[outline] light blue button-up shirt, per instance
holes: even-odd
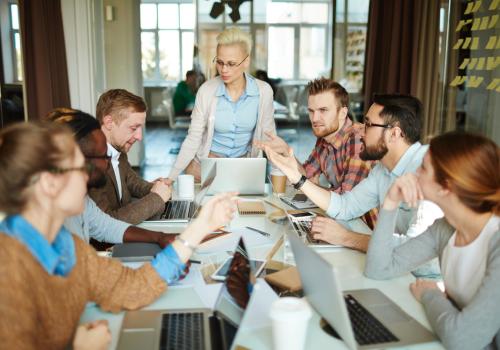
[[[422,162],[425,154],[428,149],[428,145],[422,145],[419,141],[410,146],[400,159],[392,171],[390,171],[380,162],[372,169],[368,176],[350,191],[341,195],[331,192],[330,197],[330,203],[326,213],[332,218],[347,221],[359,217],[368,211],[373,208],[378,207],[382,204],[387,192],[395,179],[407,173],[411,173],[415,172]],[[397,233],[406,234],[413,217],[415,210],[411,210],[406,204],[401,204],[398,218]]]
[[[66,218],[64,222],[64,227],[69,231],[77,235],[89,244],[90,237],[102,242],[113,243],[122,243],[124,233],[130,224],[113,218],[101,210],[91,198],[87,195],[85,198],[85,207],[83,213]]]
[[[251,142],[258,117],[259,99],[259,90],[254,78],[245,73],[246,81],[246,87],[244,92],[236,102],[232,100],[224,84],[222,82],[216,92],[218,99],[216,108],[214,133],[211,148],[211,152],[226,157],[240,157],[248,153],[251,146]]]

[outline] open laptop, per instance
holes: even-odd
[[[213,183],[217,173],[217,164],[213,164],[213,166],[209,169],[206,177],[202,183],[200,190],[193,200],[171,200],[165,203],[165,208],[158,218],[145,221],[149,223],[162,222],[182,223],[189,222],[195,215],[200,207],[205,196]]]
[[[295,233],[301,240],[311,247],[318,248],[330,248],[341,247],[340,245],[336,245],[320,240],[314,239],[311,233],[312,221],[317,215],[316,213],[305,211],[291,211],[285,210],[286,214]]]
[[[265,178],[267,162],[266,158],[201,158],[201,178],[202,182],[209,176],[210,170],[214,164],[217,164],[217,176],[209,190],[208,194],[215,194],[221,192],[236,191],[241,195],[261,195],[265,193]]]
[[[245,245],[241,237],[237,246],[225,281],[218,296],[214,311],[206,309],[152,310],[129,311],[125,314],[118,343],[118,349],[157,349],[174,350],[230,349],[238,328],[244,316],[247,306],[254,294],[253,289],[256,280]]]
[[[289,234],[289,237],[305,295],[310,303],[338,334],[350,349],[364,349],[398,347],[435,341],[435,336],[405,312],[380,291],[376,289],[369,289],[342,291],[337,279],[334,267],[313,250],[306,246],[295,236]]]
[[[302,241],[307,242],[307,244],[316,248],[323,248],[342,247],[338,245],[333,245],[326,242],[314,239],[311,234],[312,221],[317,215],[316,213],[308,211],[296,210],[289,210],[286,208],[282,208],[286,215],[295,233]],[[270,177],[268,177],[273,193],[275,193],[273,184]],[[282,195],[278,198],[282,199]]]

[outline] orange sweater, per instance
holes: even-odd
[[[25,245],[14,238],[0,232],[0,349],[63,349],[71,343],[82,312],[87,302],[92,301],[96,303],[105,311],[117,312],[123,309],[134,310],[149,304],[164,292],[168,287],[149,263],[136,270],[125,267],[119,262],[111,259],[98,257],[93,249],[80,239],[74,236],[76,255],[76,263],[70,274],[65,277],[49,275],[32,255]]]

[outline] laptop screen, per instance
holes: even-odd
[[[209,174],[206,179],[205,179],[201,185],[200,191],[199,191],[194,200],[195,203],[200,209],[203,199],[214,180],[216,176],[216,168],[217,164],[215,162],[213,166],[210,170]]]
[[[221,314],[236,327],[240,324],[247,306],[256,281],[255,272],[251,266],[249,256],[242,238],[240,238],[232,259],[225,281],[216,303],[215,307],[215,311]]]

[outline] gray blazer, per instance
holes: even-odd
[[[105,186],[101,188],[93,188],[89,190],[89,195],[96,203],[102,211],[117,219],[133,224],[138,224],[160,213],[165,207],[165,203],[158,194],[150,192],[153,184],[140,178],[130,165],[126,153],[121,153],[119,160],[119,169],[121,181],[122,197],[120,201],[116,178],[112,166],[109,167],[106,173],[107,182]]]
[[[423,293],[421,300],[430,324],[444,345],[448,349],[500,349],[500,227],[491,239],[489,243],[486,270],[482,284],[471,302],[464,308],[460,310],[438,290],[430,290]],[[377,225],[370,241],[366,259],[365,274],[368,278],[381,279],[386,279],[407,273],[430,259],[437,257],[441,258],[444,249],[455,230],[445,219],[438,220],[422,234],[397,247],[393,247],[392,238],[396,221],[397,211],[389,211],[381,209]]]

